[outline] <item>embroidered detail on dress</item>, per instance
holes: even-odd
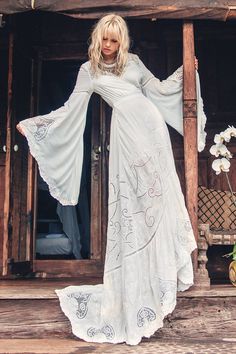
[[[137,323],[138,327],[140,327],[144,326],[145,322],[146,321],[151,322],[149,321],[154,321],[156,319],[156,315],[154,311],[150,308],[146,307],[143,307],[138,311],[137,316]]]
[[[101,333],[103,333],[104,334],[106,338],[110,340],[114,338],[115,334],[113,327],[110,325],[106,325],[101,328],[102,329],[97,329],[93,327],[91,327],[87,330],[87,334],[89,337],[93,337],[98,334]]]
[[[49,128],[54,122],[56,120],[43,118],[41,117],[36,117],[34,121],[35,124],[37,129],[35,133],[34,134],[35,140],[39,141],[44,139],[46,136],[48,132]]]
[[[177,226],[176,228],[177,232],[177,236],[179,241],[182,245],[186,245],[186,243],[188,240],[188,234],[193,232],[190,220],[188,219],[177,219]]]
[[[106,267],[105,272],[111,271],[121,264],[122,257],[127,257],[145,248],[155,236],[160,221],[163,214],[163,201],[162,180],[159,170],[161,167],[153,160],[157,157],[150,156],[146,151],[139,155],[136,151],[129,165],[130,170],[122,177],[118,174],[110,181],[109,188],[109,221],[108,225],[109,229],[107,241],[106,258]],[[135,230],[133,225],[137,223],[142,225],[142,232]],[[135,202],[135,208],[131,209],[130,204]],[[127,176],[129,171],[129,179]]]
[[[183,66],[180,66],[173,74],[169,76],[167,80],[171,79],[172,80],[181,81],[183,78]]]
[[[78,308],[76,312],[77,317],[80,319],[84,318],[87,314],[88,308],[88,303],[90,299],[91,295],[90,293],[73,293],[68,295],[66,295],[70,298],[72,298],[76,300],[78,305]]]
[[[177,284],[175,281],[171,280],[167,280],[161,279],[159,277],[160,291],[160,302],[161,306],[169,305],[174,304],[176,298]]]

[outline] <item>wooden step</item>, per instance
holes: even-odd
[[[9,354],[20,354],[24,353],[45,354],[51,354],[55,353],[60,354],[69,354],[76,353],[82,354],[95,353],[104,353],[104,349],[108,349],[112,347],[111,345],[107,344],[94,344],[74,339],[61,339],[55,338],[57,339],[16,339],[0,340],[0,353]]]
[[[59,302],[54,290],[70,285],[89,284],[97,284],[102,279],[91,278],[89,283],[87,278],[83,280],[51,281],[47,280],[43,281],[2,281],[0,285],[0,338],[4,339],[8,338],[23,339],[30,338],[41,339],[39,338],[50,339],[54,338],[67,339],[73,339],[74,337],[71,331],[70,323],[60,309]],[[228,338],[234,340],[236,337],[236,288],[229,286],[216,286],[207,291],[199,291],[193,290],[181,293],[178,296],[176,310],[166,318],[164,328],[157,331],[155,335],[156,338],[173,338],[178,339],[183,338],[198,339],[196,338],[207,339],[216,338],[221,339]]]
[[[29,299],[58,299],[54,289],[61,289],[67,286],[74,285],[84,285],[89,284],[93,285],[102,283],[102,277],[93,277],[85,276],[80,278],[72,279],[72,278],[64,280],[56,279],[55,280],[45,279],[11,280],[0,280],[0,300],[8,299],[8,300],[12,299],[18,300]]]
[[[133,346],[129,346],[123,343],[114,345],[106,343],[101,344],[95,343],[88,343],[83,341],[71,339],[14,339],[0,340],[0,353],[9,354],[24,354],[28,353],[33,354],[81,354],[125,354],[161,354],[186,353],[197,354],[221,354],[236,353],[236,343],[233,341],[219,341],[217,338],[213,340],[203,340],[200,338],[196,340],[180,339],[182,340],[170,339],[156,339],[152,337],[149,339],[144,339],[139,345]]]

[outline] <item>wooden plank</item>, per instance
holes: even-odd
[[[50,336],[57,337],[64,337],[68,338],[72,337],[69,320],[68,320],[63,313],[60,308],[58,299],[48,299],[44,300],[42,299],[32,300],[26,299],[28,300],[19,300],[15,301],[11,300],[0,300],[0,330],[1,328],[0,338],[6,338],[9,336],[12,338],[46,338]],[[3,333],[3,327],[5,328]]]
[[[89,260],[83,259],[85,260],[58,260],[60,261],[52,260],[34,260],[34,270],[37,274],[37,276],[48,277],[57,277],[61,278],[66,277],[77,276],[87,274],[94,275],[92,276],[98,275],[96,276],[102,275],[103,271],[103,262],[96,260]]]
[[[38,167],[34,158],[32,162],[33,168],[31,177],[32,179],[32,204],[30,205],[32,212],[32,229],[30,245],[30,259],[34,261],[35,253],[36,232],[37,230],[37,218],[38,196]],[[37,54],[37,61],[35,67],[36,73],[32,73],[35,75],[35,84],[33,88],[33,102],[31,103],[35,105],[31,107],[33,115],[37,115],[39,112],[40,89],[41,88],[42,66],[43,57],[42,59],[42,53],[39,51]],[[33,264],[33,271],[34,269],[34,262]]]
[[[10,199],[11,179],[11,146],[12,142],[11,135],[11,126],[12,104],[12,98],[13,92],[12,94],[13,72],[13,53],[14,37],[13,33],[9,33],[9,47],[8,70],[8,91],[7,114],[7,120],[6,127],[7,129],[6,144],[5,181],[5,188],[4,211],[4,224],[3,228],[4,232],[3,237],[3,256],[2,260],[3,264],[3,272],[2,270],[3,275],[7,275],[8,269],[7,264],[9,256],[9,247],[10,249],[9,238],[10,209],[11,207]]]
[[[102,284],[102,276],[99,277],[95,276],[79,276],[76,278],[71,278],[67,280],[63,279],[64,280],[53,279],[55,280],[47,279],[21,280],[13,281],[15,280],[1,281],[0,290],[0,300],[6,299],[10,300],[25,299],[53,299],[57,298],[55,291],[55,289],[61,289],[71,285],[91,285]]]
[[[102,254],[102,247],[101,212],[101,207],[102,209],[101,200],[102,196],[101,185],[102,176],[101,175],[102,148],[101,143],[101,125],[100,108],[101,102],[100,98],[97,96],[93,97],[92,106],[92,121],[91,144],[91,201],[90,232],[90,241],[91,259],[101,260]]]
[[[236,350],[235,339],[225,339],[223,342],[217,339],[213,340],[203,340],[200,338],[197,340],[183,338],[179,339],[164,338],[166,339],[152,337],[152,338],[143,340],[139,345],[134,347],[127,345],[124,343],[120,344],[98,343],[91,343],[76,339],[62,339],[58,338],[38,339],[12,339],[0,340],[0,346],[2,349],[2,353],[15,354],[29,353],[30,354],[56,354],[60,353],[69,354],[75,353],[82,354],[124,354],[136,354],[147,353],[151,354],[162,353],[210,353],[231,353]]]
[[[89,0],[85,0],[82,2],[77,3],[76,7],[74,0],[66,1],[66,2],[55,0],[50,2],[43,0],[38,0],[35,4],[35,9],[57,12],[62,12],[67,15],[79,18],[99,18],[105,14],[113,12],[125,17],[160,18],[170,18],[175,19],[186,18],[197,19],[202,18],[223,20],[227,17],[228,11],[228,4],[219,0],[213,2],[209,0],[200,0],[196,2],[195,0],[180,0],[174,2],[170,0],[148,0],[142,3],[138,0],[128,1],[130,0],[116,0],[109,2],[106,0],[102,0],[96,3],[96,5]]]
[[[164,339],[175,338],[189,338],[202,339],[222,340],[225,338],[235,338],[236,312],[236,296],[220,298],[218,297],[206,298],[208,297],[192,298],[178,298],[177,305],[172,314],[168,316],[164,322],[164,328],[159,329],[155,334],[153,338],[160,338]],[[58,299],[29,299],[25,300],[0,300],[0,338],[68,338],[73,338],[69,321],[61,310]]]
[[[3,161],[0,161],[0,181],[1,181],[0,186],[0,194],[1,198],[0,203],[0,274],[2,273],[2,269],[3,263],[2,265],[3,246],[3,241],[4,223],[4,205],[5,187],[5,162],[3,165],[1,162]]]
[[[193,23],[185,21],[183,24],[183,63],[184,67],[183,71],[184,77],[183,95],[184,117],[184,148],[185,170],[186,192],[186,202],[196,240],[198,237],[198,220],[197,216],[198,196],[198,165],[197,142],[197,124],[196,93],[196,87],[195,68],[194,59],[195,55],[194,48],[194,34]],[[197,268],[197,252],[194,252],[193,258],[195,271]]]
[[[11,221],[12,219],[11,226],[12,230],[11,231],[11,250],[9,255],[11,259],[18,260],[20,252],[20,234],[21,212],[21,182],[22,184],[21,175],[21,162],[20,151],[14,151],[13,147],[17,145],[19,150],[19,145],[16,144],[16,140],[15,136],[16,130],[14,129],[16,124],[15,123],[15,116],[13,112],[11,119],[11,127],[12,125],[11,134],[12,147],[11,162],[11,202],[12,200],[11,209]],[[13,111],[15,110],[15,102],[14,104]]]
[[[170,0],[148,0],[142,3],[138,0],[122,0],[124,1],[116,0],[109,2],[105,0],[97,2],[95,6],[90,0],[86,0],[82,2],[76,2],[73,0],[63,1],[53,0],[55,1],[39,0],[32,2],[34,10],[43,10],[49,12],[59,12],[71,17],[87,19],[97,19],[108,13],[114,12],[124,17],[143,18],[186,19],[206,19],[227,21],[236,18],[236,4],[232,1],[214,0],[216,1],[204,0],[195,1],[193,0],[180,0],[174,2]],[[24,11],[29,11],[30,9],[28,0],[21,1],[19,6],[19,1],[11,1],[11,5],[9,7],[9,1],[1,1],[0,12],[6,14],[11,14]]]
[[[100,348],[106,350],[110,348],[114,348],[113,344],[94,344],[80,340],[76,339],[68,338],[63,339],[59,338],[37,339],[8,339],[10,338],[0,340],[0,353],[17,354],[27,353],[32,354],[32,353],[37,354],[56,354],[60,353],[67,354],[77,353],[81,354],[96,353],[101,353]],[[96,348],[99,350],[97,352]]]
[[[204,339],[216,338],[219,340],[225,338],[235,338],[236,312],[236,297],[223,297],[225,298],[214,297],[210,298],[206,297],[201,298],[178,298],[177,306],[173,313],[166,318],[164,328],[160,329],[156,335],[159,338],[194,338],[199,340],[199,338]]]
[[[36,170],[35,165],[35,161],[29,151],[28,153],[28,162],[27,185],[27,204],[26,208],[27,218],[26,243],[26,260],[31,261],[33,258],[34,249],[33,234],[34,217],[35,213],[34,200],[35,193],[34,195],[35,176]],[[31,90],[30,99],[30,116],[34,115],[36,103],[35,94],[35,60],[31,58],[31,83],[30,92]]]
[[[65,279],[41,279],[37,278],[32,280],[2,280],[0,284],[0,299],[2,300],[33,299],[53,299],[57,298],[55,293],[55,289],[61,289],[68,286],[73,285],[89,285],[102,284],[103,280],[102,275],[100,277],[96,276],[90,276],[79,276],[75,278]],[[236,296],[235,292],[235,288],[231,285],[212,285],[209,290],[200,290],[192,288],[186,291],[182,292],[178,292],[177,297],[180,298],[210,298],[214,297],[223,298],[227,297],[228,298]]]

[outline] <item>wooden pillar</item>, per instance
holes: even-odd
[[[198,163],[197,140],[197,111],[196,88],[195,63],[194,36],[193,21],[184,21],[183,24],[183,78],[183,104],[184,126],[184,150],[185,172],[186,194],[186,202],[196,240],[198,237],[198,221],[197,217],[198,195]],[[194,270],[196,271],[197,267],[197,252],[194,250],[193,257]]]
[[[11,230],[10,229],[11,223],[10,219],[11,215],[10,213],[11,205],[10,197],[11,181],[11,128],[12,104],[12,94],[13,72],[13,48],[14,40],[13,33],[9,33],[9,41],[8,64],[8,95],[7,110],[6,131],[7,129],[6,136],[6,149],[5,172],[5,187],[4,210],[4,220],[3,225],[4,223],[3,244],[3,269],[2,274],[7,276],[8,268],[9,250],[10,234]]]

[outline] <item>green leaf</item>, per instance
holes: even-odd
[[[232,256],[233,260],[235,260],[236,262],[236,243],[233,248],[233,258]]]

